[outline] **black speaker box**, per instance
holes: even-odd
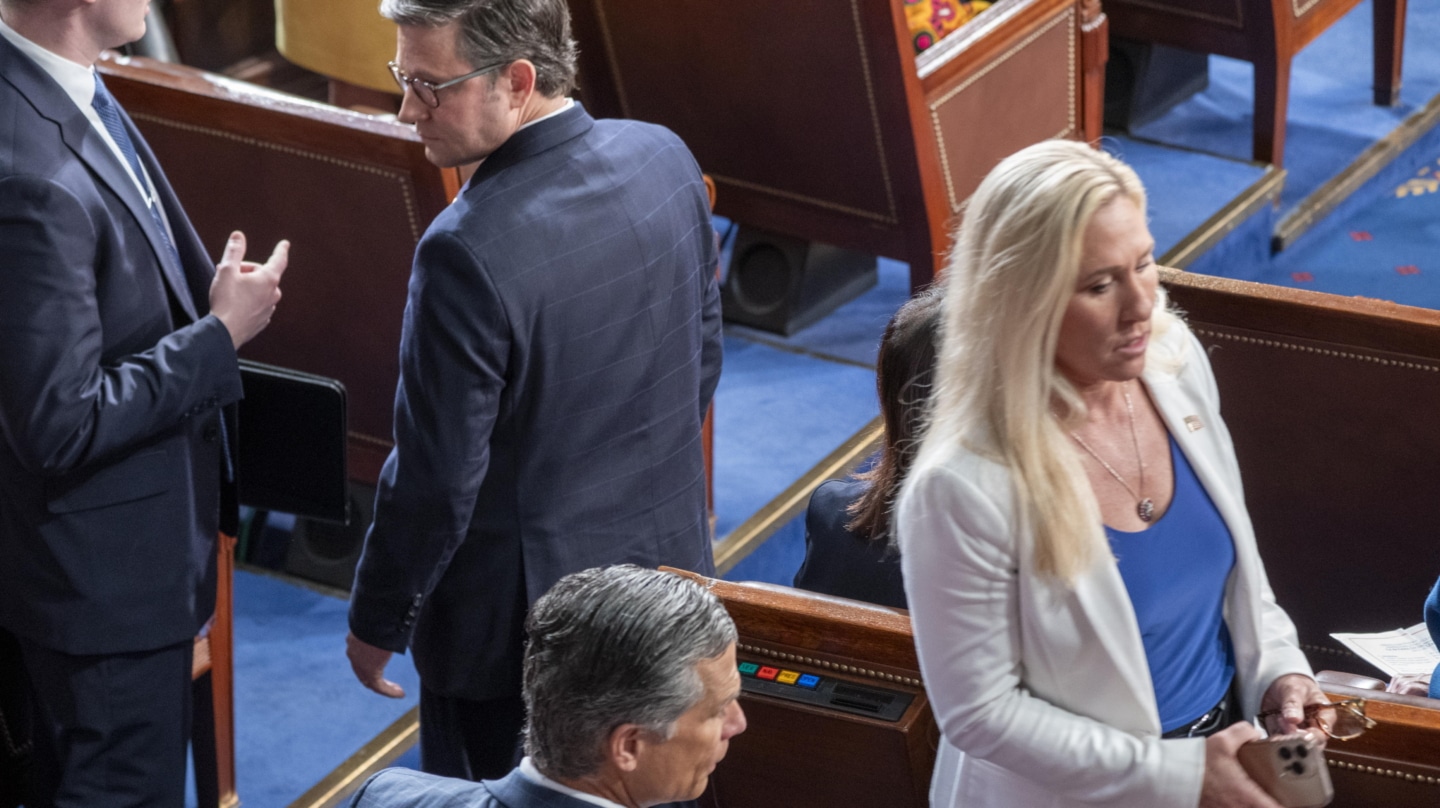
[[[1111,37],[1106,76],[1104,111],[1104,123],[1108,127],[1129,131],[1157,119],[1176,105],[1208,86],[1208,55],[1156,44]]]
[[[787,336],[812,324],[875,285],[878,278],[876,256],[837,247],[764,232],[741,225],[736,237],[728,274],[721,291],[724,320]]]
[[[309,580],[347,591],[351,589],[356,568],[368,529],[373,519],[373,507],[375,492],[373,488],[352,482],[347,486],[349,520],[344,523],[306,518],[297,518],[285,559],[285,572]]]

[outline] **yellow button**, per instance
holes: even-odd
[[[775,680],[782,684],[792,685],[796,683],[800,675],[798,672],[789,670],[782,670]]]

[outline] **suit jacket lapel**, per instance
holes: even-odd
[[[128,174],[120,166],[119,159],[82,116],[88,130],[87,147],[85,152],[77,152],[93,167],[102,162],[107,164],[113,171],[106,181],[122,198],[144,232],[171,291],[192,321],[199,319],[193,294],[185,280],[183,268],[176,264],[156,221]],[[184,217],[172,193],[160,194],[162,186],[168,191],[168,186],[164,174],[147,143],[125,110],[120,107],[122,121],[144,167],[157,191],[157,202],[170,225],[178,252],[181,248]],[[117,177],[128,196],[116,187]]]
[[[193,296],[183,281],[180,267],[175,266],[158,228],[137,188],[120,161],[68,95],[46,72],[7,41],[0,37],[0,74],[25,97],[39,114],[59,126],[62,140],[92,172],[104,184],[122,201],[148,240],[167,284],[189,316],[198,320]],[[159,169],[129,117],[122,111],[122,118],[144,162],[149,158],[146,170],[157,176]],[[166,208],[169,214],[178,209]]]
[[[1206,425],[1201,419],[1202,414],[1191,397],[1182,391],[1176,378],[1163,374],[1146,375],[1145,382],[1169,432],[1191,465],[1205,490],[1215,505],[1232,536],[1238,536],[1247,524],[1243,501],[1238,503],[1232,494],[1234,486],[1222,472],[1212,447],[1213,425]],[[1190,422],[1200,426],[1192,428],[1186,418],[1194,419]]]
[[[149,175],[156,192],[157,200],[169,223],[173,242],[182,265],[177,267],[163,241],[156,241],[160,236],[155,222],[147,210],[143,211],[142,227],[148,227],[146,233],[161,265],[167,282],[192,320],[199,320],[197,300],[206,302],[204,308],[208,310],[208,289],[214,271],[210,261],[157,159],[127,113],[121,108],[121,114],[141,161]],[[198,282],[194,289],[188,281],[192,279]]]
[[[1115,561],[1106,557],[1096,561],[1091,570],[1077,578],[1074,585],[1075,596],[1085,614],[1090,621],[1096,636],[1114,662],[1121,678],[1131,692],[1137,706],[1146,717],[1144,726],[1125,727],[1139,732],[1148,729],[1156,734],[1160,732],[1158,706],[1137,619],[1126,586]]]

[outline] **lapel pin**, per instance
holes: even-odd
[[[1184,418],[1184,422],[1189,432],[1195,432],[1203,428],[1203,424],[1199,417],[1194,415],[1189,415]]]

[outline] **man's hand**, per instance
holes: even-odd
[[[354,673],[362,685],[378,694],[392,698],[404,698],[405,691],[397,684],[384,678],[385,667],[392,656],[391,652],[371,645],[359,639],[351,631],[346,638],[346,651]]]
[[[1275,735],[1294,733],[1303,729],[1307,721],[1304,708],[1310,704],[1328,704],[1329,700],[1313,678],[1300,674],[1287,674],[1276,679],[1268,688],[1261,702],[1261,713],[1274,711],[1279,714],[1266,718],[1266,728],[1269,733]],[[1326,739],[1323,733],[1315,732],[1322,744]]]
[[[1237,750],[1246,742],[1259,739],[1263,736],[1252,724],[1241,721],[1205,739],[1206,755],[1200,802],[1201,808],[1281,808],[1278,803],[1250,778],[1237,758]]]
[[[289,241],[279,241],[265,264],[243,261],[247,244],[243,233],[235,231],[230,236],[213,280],[209,296],[210,310],[226,327],[237,350],[261,332],[269,323],[281,296],[279,284],[288,263]]]

